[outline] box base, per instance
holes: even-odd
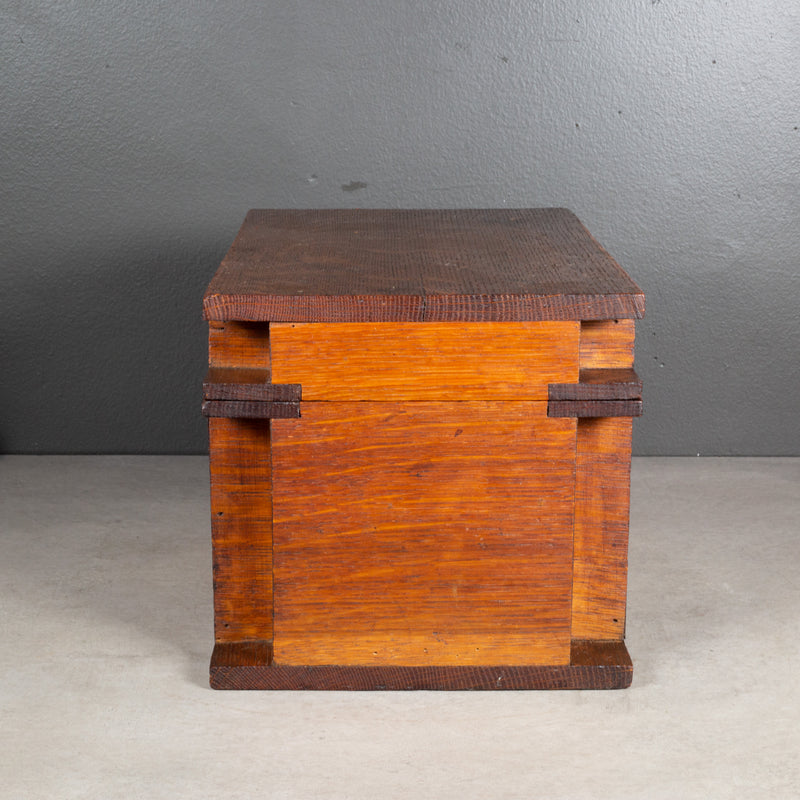
[[[631,659],[623,641],[572,640],[570,664],[562,665],[493,666],[452,666],[330,665],[320,666],[282,665],[272,663],[272,642],[254,641],[215,644],[210,666],[210,686],[215,689],[256,690],[327,690],[350,691],[395,690],[539,690],[562,689],[622,689],[630,686],[633,670]]]

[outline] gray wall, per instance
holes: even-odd
[[[649,312],[638,328],[637,367],[646,382],[646,416],[636,423],[636,452],[644,454],[799,454],[800,228],[800,6],[796,0],[593,0],[448,0],[432,3],[373,0],[250,2],[6,2],[0,12],[0,112],[1,116],[0,259],[2,269],[0,449],[10,452],[202,452],[207,444],[198,406],[206,342],[199,309],[204,288],[249,207],[387,207],[570,206],[646,290]]]

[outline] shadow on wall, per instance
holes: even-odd
[[[205,422],[200,414],[201,385],[205,367],[206,331],[202,316],[202,295],[228,244],[186,236],[180,241],[115,241],[96,247],[85,243],[60,250],[40,244],[23,255],[30,268],[16,271],[6,292],[7,308],[0,323],[0,335],[6,355],[3,366],[7,378],[0,389],[0,453],[201,453],[207,450]]]

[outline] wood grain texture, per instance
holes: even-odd
[[[549,382],[578,381],[579,322],[568,322],[454,323],[275,323],[270,326],[273,379],[276,383],[301,384],[304,400],[546,400]]]
[[[295,402],[301,400],[301,386],[297,384],[274,384],[271,380],[271,373],[269,369],[249,369],[226,367],[210,367],[203,382],[203,397],[208,400],[241,400],[279,402]]]
[[[275,562],[275,662],[283,664],[563,664],[568,661],[572,570],[572,519],[576,421],[548,419],[544,402],[374,403],[304,403],[301,420],[272,420]]]
[[[577,440],[574,539],[574,568],[572,602],[572,636],[576,638],[597,639],[622,639],[625,631],[630,471],[630,456],[632,420],[623,418],[579,419]]]
[[[570,662],[563,665],[473,666],[351,666],[333,665],[299,666],[272,664],[271,642],[219,643],[215,646],[210,665],[210,685],[216,689],[259,690],[326,690],[349,691],[394,690],[491,690],[622,689],[630,686],[634,669],[623,642],[573,641],[571,645]]]
[[[554,383],[549,385],[548,400],[618,400],[641,399],[642,395],[642,382],[633,369],[580,369],[579,383]]]
[[[618,319],[620,320],[584,322],[581,325],[580,352],[580,369],[602,369],[615,368],[632,369],[634,364],[634,345],[635,329],[633,320]]]
[[[202,403],[201,410],[203,415],[207,417],[220,417],[248,419],[294,418],[301,417],[300,402],[275,402],[252,400],[207,400]]]
[[[548,417],[564,417],[583,418],[606,417],[637,417],[642,415],[643,404],[641,400],[550,400],[548,404],[547,413]]]
[[[209,366],[213,367],[270,370],[269,333],[269,325],[261,323],[230,321],[226,322],[213,321],[209,322]]]
[[[231,642],[250,639],[271,639],[273,634],[272,591],[272,506],[269,422],[219,418],[211,418],[209,422],[211,501],[215,622],[215,637],[217,642]]]
[[[558,320],[639,318],[644,314],[644,294],[569,210],[561,209],[397,210],[341,209],[333,210],[251,210],[203,298],[206,319],[298,322],[467,321]]]

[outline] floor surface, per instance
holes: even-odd
[[[199,457],[3,457],[0,468],[0,797],[18,800],[77,798],[471,798],[800,798],[800,459],[637,459],[633,466],[627,645],[635,664],[632,688],[613,692],[362,693],[214,692],[206,683],[213,633],[206,459]]]

